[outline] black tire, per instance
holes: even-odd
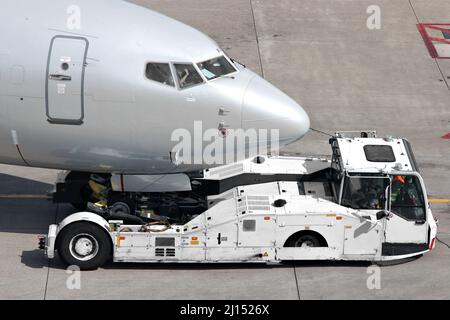
[[[128,209],[126,211],[121,213],[128,214],[134,216],[136,215],[136,207],[135,200],[131,197],[124,194],[116,193],[112,193],[114,194],[111,194],[108,200],[108,207],[110,208],[119,203]]]
[[[319,238],[313,235],[309,234],[302,234],[304,235],[300,235],[293,237],[290,238],[286,245],[288,247],[300,247],[304,246],[309,247],[321,247],[321,244]]]
[[[59,257],[68,265],[76,265],[82,270],[93,270],[98,268],[105,264],[111,257],[112,247],[112,241],[106,231],[95,225],[87,222],[77,222],[62,229],[57,240],[57,249]]]

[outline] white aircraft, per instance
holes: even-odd
[[[69,170],[79,177],[93,173],[124,176],[173,174],[198,171],[212,165],[204,163],[180,163],[172,150],[177,143],[172,136],[175,130],[184,128],[194,136],[194,125],[201,120],[203,130],[213,128],[227,140],[227,131],[234,129],[279,129],[279,147],[300,139],[308,132],[310,123],[307,114],[295,101],[250,70],[229,58],[217,43],[199,31],[163,15],[125,1],[112,0],[0,0],[0,139],[0,163],[24,166]],[[270,143],[271,137],[258,138],[258,143],[265,139]]]

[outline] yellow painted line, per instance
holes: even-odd
[[[42,194],[0,194],[0,199],[49,199],[49,196]]]
[[[430,203],[450,203],[450,199],[439,199],[432,198],[428,199]]]

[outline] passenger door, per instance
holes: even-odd
[[[424,244],[428,242],[428,224],[426,220],[426,197],[421,179],[416,175],[399,175],[392,178],[390,202],[390,206],[389,210],[392,217],[385,220],[385,242],[392,243],[409,243]]]
[[[349,221],[345,221],[344,230],[344,255],[376,255],[380,246],[382,235],[382,229],[381,225],[369,220],[356,218]],[[361,215],[361,212],[357,213]]]
[[[354,211],[353,218],[347,218],[344,222],[344,255],[376,255],[379,251],[380,246],[383,238],[383,224],[372,220],[371,217],[376,216],[377,212],[383,211],[386,207],[390,181],[389,177],[382,175],[346,175],[344,182],[341,200],[341,205],[345,206]]]
[[[83,123],[84,115],[84,78],[86,62],[86,57],[89,44],[87,39],[79,37],[65,36],[57,36],[52,39],[50,46],[46,75],[46,110],[48,121],[54,124],[79,125]]]

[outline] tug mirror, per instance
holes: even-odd
[[[377,220],[380,220],[384,218],[389,216],[389,214],[385,211],[380,211],[376,213]]]
[[[389,183],[385,190],[385,211],[390,211],[391,209],[390,199],[391,185],[391,179],[389,179]]]

